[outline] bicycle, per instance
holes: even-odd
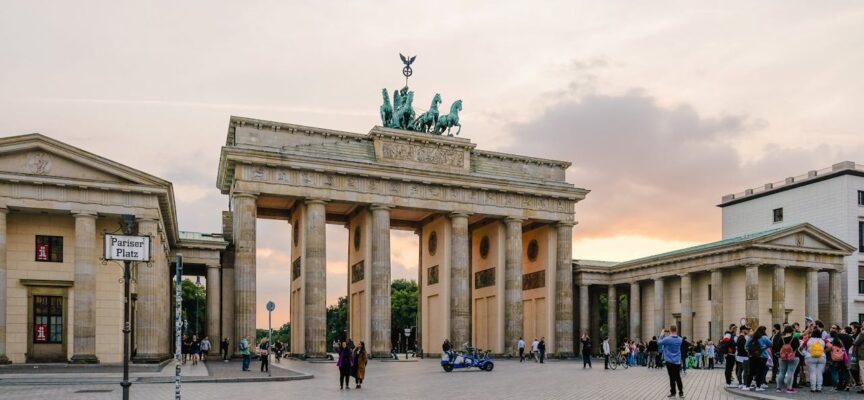
[[[624,369],[628,369],[629,367],[626,356],[619,354],[618,353],[615,357],[610,357],[609,363],[611,369],[615,370],[619,365],[623,366]]]

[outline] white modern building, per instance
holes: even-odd
[[[771,183],[739,193],[723,196],[722,201],[718,206],[722,208],[723,238],[727,239],[770,229],[790,227],[802,223],[809,223],[855,247],[856,251],[845,259],[845,267],[841,277],[843,315],[845,323],[864,320],[864,259],[861,255],[864,250],[864,165],[846,160],[827,169],[810,171],[804,175],[787,178],[779,182]],[[829,280],[827,274],[819,274],[819,315],[825,316],[829,314]]]

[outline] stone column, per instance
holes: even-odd
[[[305,231],[304,242],[305,266],[304,297],[304,319],[305,353],[308,357],[317,358],[326,357],[326,218],[325,201],[318,199],[310,199],[305,201],[306,208],[305,223],[301,225]],[[373,302],[373,311],[375,307]]]
[[[229,350],[232,355],[237,352],[237,344],[231,338],[235,329],[235,319],[233,318],[235,301],[234,290],[235,278],[234,269],[223,266],[222,269],[222,315],[226,316],[222,320],[221,339],[228,337],[231,341],[229,345]]]
[[[810,269],[811,270],[807,270],[806,285],[805,308],[805,316],[813,318],[813,320],[819,320],[818,293],[818,271]]]
[[[371,349],[373,357],[388,357],[391,349],[391,284],[390,280],[391,272],[390,245],[390,207],[385,205],[372,205],[371,241],[371,291],[372,345]]]
[[[679,333],[682,337],[686,337],[692,341],[694,340],[693,333],[693,317],[692,294],[692,278],[689,273],[681,274],[681,303],[680,307],[681,315],[681,332]]]
[[[640,339],[642,335],[641,328],[641,298],[640,283],[637,281],[630,284],[629,307],[629,336],[631,340]]]
[[[0,364],[7,364],[11,362],[6,355],[6,348],[7,300],[7,219],[8,209],[4,207],[0,209]]]
[[[469,284],[470,280],[470,271],[469,260],[470,254],[468,224],[468,215],[463,213],[452,213],[450,217],[451,223],[451,250],[450,283],[450,337],[453,344],[471,343],[470,325],[471,321],[470,308],[471,296]]]
[[[654,329],[657,333],[666,326],[665,309],[665,296],[664,281],[662,277],[654,279]]]
[[[210,339],[212,344],[218,343],[221,339],[221,312],[220,308],[221,296],[221,273],[219,265],[207,265],[206,288],[206,311],[207,327],[206,334]]]
[[[591,312],[590,305],[590,300],[589,296],[590,290],[590,286],[586,284],[582,284],[579,289],[580,299],[579,306],[580,304],[580,316],[579,333],[580,339],[582,334],[590,334],[589,316]]]
[[[616,349],[618,336],[617,331],[617,320],[618,300],[616,288],[614,285],[609,285],[607,295],[607,323],[609,343],[611,349]]]
[[[573,310],[573,298],[572,293],[573,289],[572,246],[572,232],[573,224],[569,222],[559,222],[557,226],[557,242],[555,280],[555,294],[556,298],[555,311],[555,351],[560,358],[574,357]]]
[[[235,333],[232,346],[236,349],[241,339],[247,336],[254,341],[256,337],[256,236],[257,211],[256,195],[245,193],[234,193],[233,196],[235,256],[234,293],[234,305]]]
[[[594,354],[598,354],[601,349],[600,345],[602,341],[600,335],[600,326],[601,322],[600,317],[600,289],[596,287],[593,290],[589,291],[589,307],[592,312],[590,314],[590,330],[589,335],[591,339],[593,352]]]
[[[709,334],[712,341],[719,342],[725,330],[725,326],[723,305],[723,287],[722,270],[716,269],[711,272],[711,283],[712,287],[711,292],[711,312],[712,330]]]
[[[75,221],[74,298],[73,355],[71,359],[71,363],[99,363],[96,353],[96,268],[97,261],[96,238],[96,229],[95,225],[97,214],[90,212],[77,212],[73,214]]]
[[[163,361],[169,355],[160,352],[159,343],[163,339],[164,333],[160,331],[161,323],[165,315],[160,308],[166,282],[160,282],[160,272],[155,261],[162,249],[158,248],[158,220],[150,218],[137,218],[138,234],[150,236],[153,244],[151,251],[152,262],[149,264],[137,263],[137,315],[135,327],[135,338],[137,345],[137,351],[134,362],[153,363]]]
[[[746,274],[745,289],[746,293],[745,302],[745,317],[750,328],[755,330],[759,323],[759,265],[750,264],[746,268],[745,276]]]
[[[785,266],[781,265],[776,265],[773,270],[772,289],[772,324],[781,324],[786,321],[785,289]]]
[[[518,355],[517,343],[523,332],[523,299],[522,278],[523,274],[522,255],[522,219],[507,218],[505,222],[506,226],[505,261],[505,269],[504,273],[505,287],[505,349],[509,349],[511,355]]]
[[[845,325],[843,316],[842,291],[842,276],[840,271],[833,270],[829,272],[829,298],[830,322],[842,327]]]

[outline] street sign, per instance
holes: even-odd
[[[122,235],[106,234],[104,238],[104,260],[131,261],[150,262],[151,244],[150,236],[140,236]]]
[[[274,302],[270,301],[268,301],[268,303],[266,305],[266,309],[270,312],[274,311],[276,306]]]
[[[411,335],[412,329],[410,328],[405,328],[404,331],[405,336],[408,337]]]

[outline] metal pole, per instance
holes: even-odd
[[[268,376],[272,376],[270,369],[270,350],[272,347],[272,311],[268,311],[268,342],[266,358],[267,357],[268,372]]]
[[[175,266],[175,400],[181,400],[181,365],[182,361],[181,348],[182,345],[181,340],[183,322],[181,317],[182,311],[182,273],[183,269],[182,262],[182,255],[177,255]]]
[[[131,385],[129,381],[130,337],[131,330],[130,315],[130,309],[131,305],[130,298],[130,279],[131,281],[130,267],[131,261],[124,261],[124,322],[123,331],[124,335],[123,362],[123,380],[121,383],[123,400],[129,400],[129,389]]]

